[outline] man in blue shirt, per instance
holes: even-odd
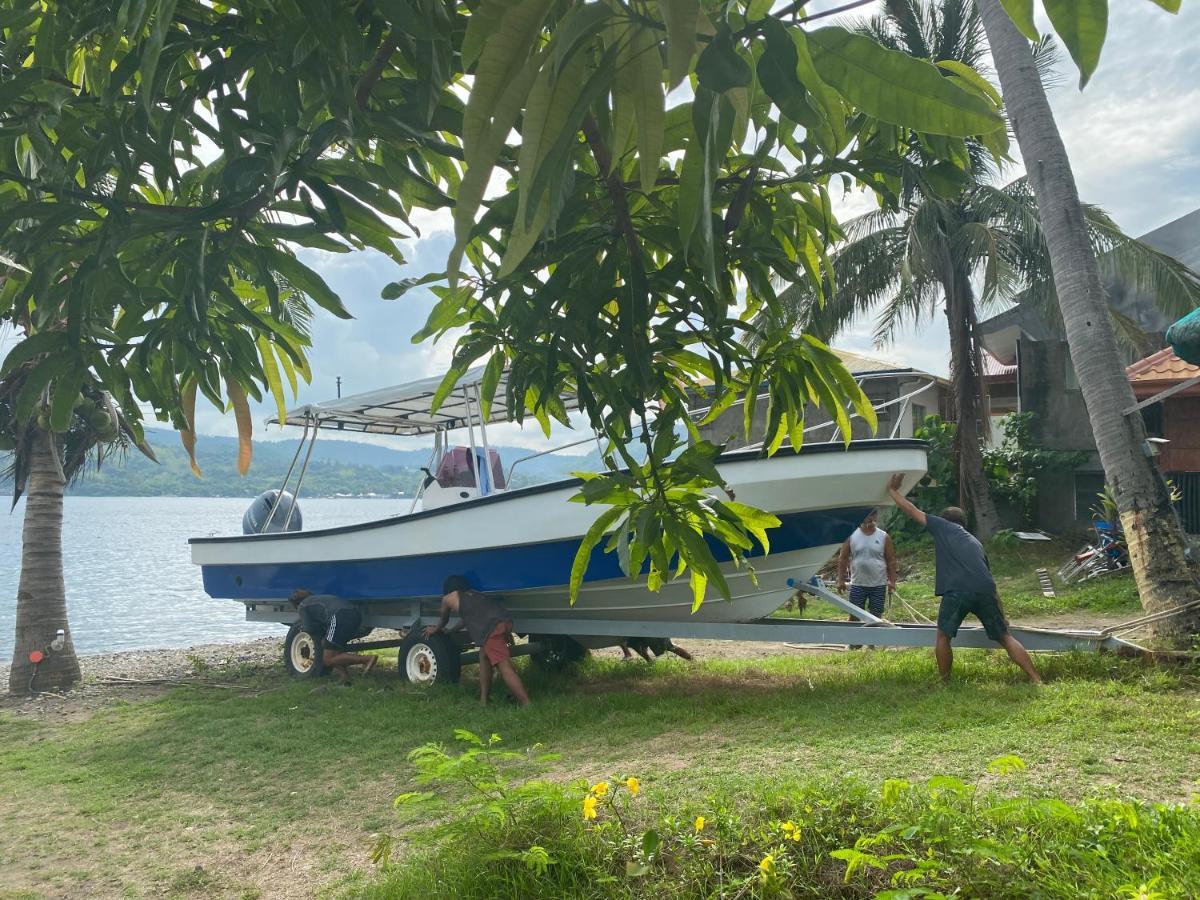
[[[1009,656],[1036,685],[1042,682],[1027,651],[1010,633],[1000,603],[985,551],[980,542],[965,529],[965,514],[957,507],[947,507],[940,516],[924,513],[899,492],[904,476],[898,473],[888,483],[889,494],[900,510],[930,533],[935,546],[935,594],[942,598],[938,612],[935,656],[942,679],[949,681],[952,665],[951,641],[967,614],[974,614],[982,623],[989,638],[1004,647]]]

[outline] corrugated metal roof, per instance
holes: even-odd
[[[999,361],[990,353],[985,350],[982,353],[983,375],[986,377],[997,377],[1017,374],[1019,366],[1015,364],[1007,365]]]

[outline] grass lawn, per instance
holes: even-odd
[[[939,690],[927,652],[803,653],[764,661],[661,662],[653,667],[593,659],[573,676],[528,675],[535,706],[525,712],[505,703],[479,708],[471,681],[425,693],[400,685],[388,670],[349,688],[288,682],[280,672],[230,674],[259,693],[187,686],[145,701],[112,705],[76,722],[0,716],[0,884],[17,897],[24,891],[71,896],[311,896],[317,885],[330,895],[371,879],[370,834],[399,828],[390,800],[413,785],[406,753],[431,739],[452,743],[454,727],[502,735],[517,750],[539,742],[562,756],[548,774],[561,780],[637,775],[650,802],[696,815],[710,796],[749,798],[778,788],[779,779],[829,783],[847,776],[870,786],[895,777],[919,783],[938,773],[991,786],[986,763],[1007,753],[1020,756],[1029,768],[994,787],[1049,792],[1070,800],[1105,792],[1161,801],[1187,801],[1200,768],[1200,679],[1191,673],[1150,669],[1105,657],[1067,656],[1041,659],[1051,683],[1041,690],[1025,685],[999,653],[962,652],[957,684]]]

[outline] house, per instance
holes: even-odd
[[[1175,387],[1175,392],[1141,410],[1148,435],[1167,442],[1157,444],[1159,466],[1182,498],[1177,507],[1188,533],[1200,534],[1200,383],[1186,384],[1200,377],[1200,367],[1181,360],[1167,347],[1129,366],[1127,373],[1139,401],[1153,398]]]
[[[927,415],[937,414],[949,419],[952,407],[947,380],[891,361],[834,348],[834,352],[848,368],[877,409],[878,427],[874,437],[912,437]],[[700,427],[700,433],[705,438],[719,444],[727,441],[729,450],[762,441],[767,417],[767,397],[760,394],[755,411],[755,434],[752,441],[745,440],[742,403],[735,404],[711,422]],[[810,405],[805,414],[805,440],[812,442],[825,442],[841,437],[836,424],[826,412]],[[864,421],[855,417],[852,421],[852,438],[861,439],[873,436]],[[708,398],[698,396],[693,399],[693,409],[699,410],[708,404]]]
[[[1045,478],[1039,488],[1039,526],[1053,531],[1071,530],[1088,523],[1105,481],[1089,419],[1061,325],[1032,305],[1018,302],[1013,308],[978,324],[981,345],[994,357],[985,367],[985,383],[995,392],[990,411],[994,421],[1000,412],[1034,412],[1033,437],[1046,449],[1088,452],[1089,460],[1065,479],[1059,474]],[[1156,351],[1164,345],[1163,335],[1172,320],[1159,311],[1152,296],[1118,280],[1106,283],[1109,303],[1118,314],[1137,325],[1146,337],[1146,346],[1129,350],[1131,380],[1144,373],[1159,374],[1164,363]],[[1200,271],[1200,209],[1146,234],[1140,240]],[[1185,478],[1187,498],[1182,506],[1192,509],[1200,502],[1198,479]],[[1192,469],[1170,469],[1177,472],[1200,471],[1200,465]],[[1153,424],[1154,411],[1147,413],[1147,424]],[[1169,457],[1172,466],[1183,460]],[[1200,528],[1193,519],[1189,528]],[[1182,446],[1190,439],[1180,436]]]

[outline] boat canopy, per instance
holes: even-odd
[[[298,407],[289,411],[281,424],[277,416],[268,419],[268,424],[306,425],[365,433],[412,436],[431,434],[480,424],[480,386],[487,365],[481,365],[468,370],[459,380],[436,412],[431,411],[432,402],[444,376],[438,375],[395,386]],[[500,377],[486,423],[508,421],[506,386],[508,374],[506,369]],[[574,396],[563,396],[564,403],[574,402]]]

